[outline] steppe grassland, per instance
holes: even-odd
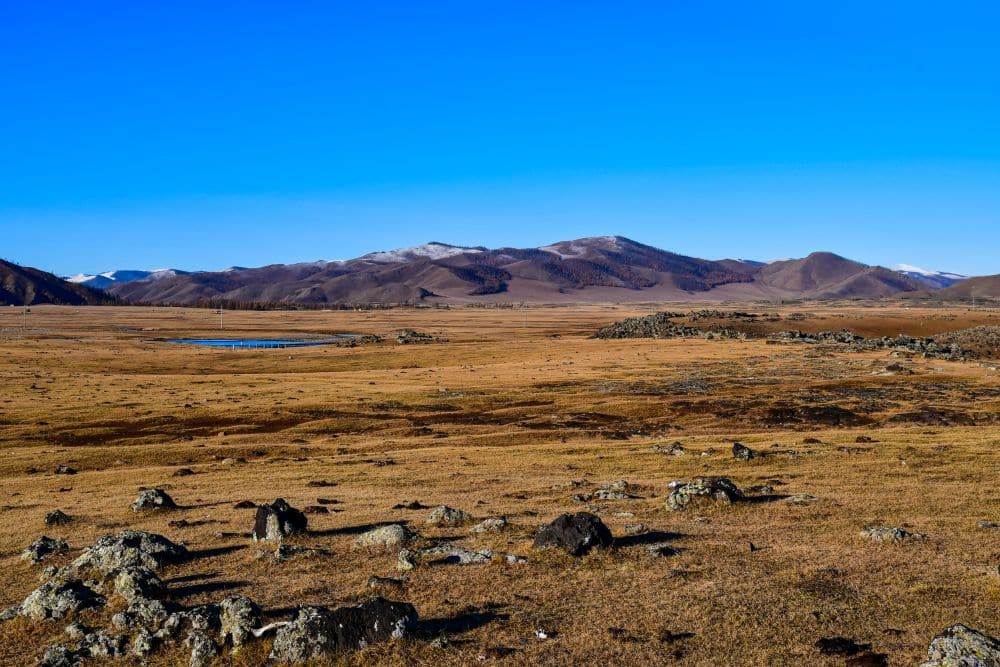
[[[768,345],[765,341],[651,340],[600,341],[588,338],[600,325],[649,311],[647,307],[583,306],[562,308],[414,310],[355,312],[226,312],[222,319],[209,310],[34,307],[23,332],[20,310],[0,311],[0,480],[0,608],[17,603],[37,585],[38,569],[17,556],[38,535],[64,536],[77,551],[103,534],[129,527],[160,532],[201,554],[166,574],[178,600],[189,605],[243,592],[279,617],[299,604],[345,604],[367,595],[369,575],[395,575],[395,554],[373,556],[350,549],[358,526],[406,519],[425,536],[454,535],[473,545],[529,556],[527,565],[419,567],[396,598],[412,601],[424,619],[480,619],[443,649],[424,642],[395,643],[342,658],[347,663],[467,664],[478,660],[511,664],[842,664],[843,659],[821,657],[813,645],[818,638],[841,635],[871,644],[896,664],[916,664],[932,636],[955,621],[998,635],[1000,536],[976,523],[1000,518],[999,453],[1000,380],[988,366],[927,359],[905,360],[915,375],[882,375],[890,356],[805,345]],[[599,503],[616,537],[631,523],[644,523],[682,551],[677,557],[651,559],[640,544],[580,559],[529,550],[534,528],[563,512],[582,508],[571,496],[616,479],[627,479],[641,499]],[[997,321],[995,312],[833,304],[809,307],[810,320],[775,322],[774,328],[854,329],[863,334],[929,334]],[[299,508],[333,497],[337,512],[309,516],[313,534],[297,542],[329,549],[333,555],[272,564],[245,537],[216,535],[249,531],[253,511],[232,509],[237,500],[269,501],[280,495]],[[181,336],[292,336],[341,332],[388,334],[406,326],[449,339],[448,343],[402,346],[394,344],[234,352],[165,344],[151,339]],[[701,475],[727,475],[742,487],[775,482],[776,493],[810,493],[819,499],[802,507],[777,501],[670,514],[662,508],[668,482]],[[516,527],[501,535],[475,538],[420,526],[428,510],[393,510],[393,505],[410,500],[459,507],[479,517],[506,515]],[[854,409],[861,403],[874,408],[874,422],[866,426],[774,425],[765,419],[769,406],[810,401]],[[0,664],[30,661],[62,633],[63,624],[0,624]],[[935,406],[976,414],[976,427],[886,423],[892,415]],[[141,487],[164,487],[185,509],[159,515],[135,515],[127,508]],[[868,523],[905,526],[929,538],[898,546],[867,543],[857,533]],[[773,455],[741,464],[728,453],[734,439]],[[58,507],[77,519],[63,528],[43,526],[44,513]],[[677,440],[689,451],[683,458],[653,453],[652,444]],[[267,652],[266,640],[235,659],[253,665]],[[806,308],[741,305],[739,309],[786,313]],[[79,469],[73,477],[51,474],[57,463]],[[547,641],[534,637],[540,626],[558,634]],[[166,652],[155,658],[172,665],[182,654]],[[172,477],[178,467],[193,468],[194,476]],[[859,434],[877,441],[859,446]],[[196,525],[170,527],[179,518]]]

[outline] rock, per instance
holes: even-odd
[[[732,453],[734,458],[741,461],[748,461],[752,459],[757,458],[760,454],[754,450],[738,442],[734,442],[732,448]]]
[[[647,533],[649,529],[646,525],[639,523],[635,524],[628,524],[624,526],[624,533],[628,536],[635,536]]]
[[[28,595],[19,607],[19,615],[36,620],[60,619],[73,612],[102,606],[106,603],[103,597],[78,579],[53,578],[47,581]]]
[[[680,442],[672,442],[674,443],[655,445],[650,449],[655,453],[661,453],[673,456],[682,456],[686,455],[686,450]]]
[[[1000,667],[1000,641],[961,624],[957,624],[948,628],[933,638],[928,648],[927,660],[919,667]]]
[[[218,648],[205,630],[195,630],[190,633],[185,641],[185,646],[191,649],[190,659],[189,663],[190,667],[206,667],[211,664],[214,659],[218,654]]]
[[[410,550],[405,548],[400,550],[397,556],[397,570],[402,571],[409,571],[414,569],[417,563],[416,554]]]
[[[604,523],[596,516],[587,512],[579,512],[570,514],[563,514],[548,525],[539,529],[533,543],[533,548],[542,548],[557,547],[563,549],[572,556],[580,556],[584,555],[594,548],[607,548],[613,546],[613,539],[610,531]]]
[[[872,527],[866,527],[861,533],[862,536],[877,542],[887,542],[897,544],[910,539],[924,539],[926,536],[922,534],[912,533],[900,527],[885,527],[876,526]]]
[[[982,520],[977,523],[978,527],[982,529],[995,529],[1000,528],[1000,524],[990,521]]]
[[[19,615],[21,610],[20,605],[16,605],[2,610],[0,610],[0,622],[3,622],[11,620]]]
[[[699,501],[707,500],[729,505],[743,498],[743,493],[726,477],[704,477],[694,479],[691,483],[682,484],[674,488],[667,498],[665,504],[667,509],[674,511],[682,510]]]
[[[60,510],[56,509],[46,514],[44,521],[45,525],[64,525],[69,523],[72,521],[71,517]]]
[[[154,572],[145,567],[133,566],[121,570],[115,575],[114,586],[116,593],[130,603],[142,600],[154,599],[162,595],[164,591],[164,585]]]
[[[140,531],[126,530],[114,535],[108,535],[100,538],[69,566],[74,571],[93,569],[105,575],[131,567],[144,567],[150,570],[157,571],[164,565],[178,562],[187,557],[188,553],[185,547],[176,544],[161,535]]]
[[[21,555],[21,560],[29,560],[34,563],[39,563],[52,556],[66,553],[69,547],[66,541],[62,539],[55,539],[45,536],[41,536],[34,541]]]
[[[473,564],[481,564],[490,562],[493,557],[493,552],[488,550],[482,551],[471,551],[457,546],[449,545],[445,545],[423,549],[420,553],[422,557],[438,558],[430,563],[433,564],[442,564],[451,563],[464,565]]]
[[[425,521],[425,524],[440,527],[454,527],[462,525],[471,519],[470,515],[463,511],[442,505],[437,507],[432,510]]]
[[[304,514],[329,514],[329,509],[322,505],[308,505],[302,509]]]
[[[85,656],[62,645],[54,645],[48,647],[45,651],[41,660],[38,662],[37,667],[77,667],[83,664]]]
[[[654,557],[666,557],[678,555],[680,551],[666,543],[655,543],[647,546],[645,550],[648,555]]]
[[[815,501],[819,499],[813,495],[801,493],[803,494],[797,494],[791,495],[784,499],[784,502],[788,504],[804,505]]]
[[[117,628],[128,631],[138,628],[155,629],[165,625],[171,616],[167,603],[160,600],[146,599],[139,598],[129,604],[126,609],[115,614],[111,620],[112,625]]]
[[[404,588],[408,580],[404,577],[382,577],[374,575],[367,580],[367,588],[379,588],[383,587],[399,589]]]
[[[258,506],[253,501],[247,500],[243,500],[234,504],[234,509],[246,509],[255,508]]]
[[[417,623],[417,612],[409,603],[389,601],[377,596],[355,607],[345,607],[334,610],[312,607],[301,608],[293,621],[277,631],[270,657],[276,663],[294,663],[317,659],[327,659],[341,652],[362,649],[374,644],[400,638],[406,635]]]
[[[173,477],[178,477],[194,475],[194,471],[190,468],[184,467],[185,468],[180,468],[174,471],[172,474]]]
[[[141,657],[146,656],[156,650],[160,643],[160,639],[145,628],[140,627],[133,641],[131,649],[131,654]]]
[[[364,533],[355,540],[354,548],[376,549],[386,551],[392,551],[400,548],[418,537],[415,533],[401,524],[392,524],[375,528]]]
[[[505,517],[500,517],[498,518],[487,518],[477,524],[470,529],[470,533],[476,534],[480,534],[492,532],[499,532],[503,530],[507,527],[508,523]]]
[[[513,565],[524,564],[528,562],[528,558],[514,554],[506,554],[504,561],[509,565]]]
[[[257,509],[252,536],[254,541],[264,540],[273,541],[279,541],[288,536],[304,532],[307,527],[307,518],[302,512],[290,506],[284,499],[278,498],[273,503],[260,505]]]
[[[71,640],[80,640],[91,632],[91,630],[79,622],[74,621],[66,626],[63,633]]]
[[[141,492],[131,506],[133,512],[168,510],[175,509],[177,506],[173,500],[167,493],[160,489],[146,489]]]
[[[221,610],[219,606],[215,604],[203,604],[190,609],[182,613],[193,630],[213,631],[221,628]]]
[[[95,633],[87,634],[78,644],[77,651],[98,660],[106,660],[124,656],[127,639],[124,635],[112,635],[102,630]]]
[[[820,638],[814,645],[822,655],[828,655],[851,656],[871,649],[871,644],[860,644],[850,639],[842,637]]]
[[[54,474],[61,475],[73,475],[77,474],[77,470],[65,464],[61,464],[56,466],[54,470]]]

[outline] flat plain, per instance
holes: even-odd
[[[271,621],[288,619],[299,605],[343,606],[374,594],[412,603],[420,615],[423,638],[385,643],[332,659],[343,664],[524,664],[843,665],[846,657],[822,654],[815,645],[821,638],[848,637],[899,665],[919,664],[933,635],[958,621],[994,636],[1000,635],[1000,530],[979,525],[1000,520],[1000,376],[990,355],[962,362],[755,338],[593,339],[594,331],[618,319],[651,313],[651,306],[591,306],[254,312],[122,307],[8,309],[0,317],[0,609],[18,604],[38,585],[41,567],[18,556],[40,534],[67,539],[72,550],[50,562],[66,563],[102,535],[132,528],[160,533],[189,547],[194,557],[163,572],[172,600],[186,607],[238,593],[256,600]],[[737,304],[719,309],[774,314],[748,327],[756,331],[850,329],[861,335],[935,335],[979,325],[1000,326],[1000,309],[843,303],[788,305]],[[396,553],[375,554],[351,548],[359,532],[386,522],[406,523],[427,541],[525,557],[522,563],[420,565],[398,573]],[[309,515],[309,532],[287,541],[324,550],[279,563],[249,537],[254,510],[233,508],[238,501],[269,502],[280,497],[299,508],[321,504],[328,511]],[[612,529],[617,547],[578,558],[531,548],[536,529],[564,512],[593,511]],[[173,337],[304,337],[335,333],[378,334],[386,340],[357,346],[233,351],[163,343]],[[0,622],[0,664],[28,664],[62,637],[66,622]],[[705,476],[726,476],[758,501],[667,511],[668,484]],[[431,507],[458,507],[477,519],[506,516],[508,529],[483,535],[423,525]],[[163,488],[181,507],[171,511],[136,514],[128,508],[142,488]],[[896,544],[871,542],[860,534],[869,525],[897,526],[926,537]],[[272,641],[266,636],[217,664],[262,664]],[[625,479],[631,499],[607,500],[575,498]],[[152,654],[146,664],[186,664],[188,650],[180,643]],[[408,327],[442,339],[428,344],[397,345],[395,333]],[[367,586],[370,576],[407,577],[404,585],[380,591]],[[42,518],[56,508],[74,518],[65,526],[45,526]],[[764,454],[747,462],[732,457],[735,441]],[[108,611],[87,611],[80,620],[106,628]],[[678,553],[656,558],[646,551],[651,543],[668,543]],[[657,310],[687,311],[706,307],[659,303]],[[653,449],[680,442],[683,456]],[[58,465],[71,466],[76,475],[53,474]],[[394,508],[417,500],[423,509]]]

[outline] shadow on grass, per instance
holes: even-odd
[[[449,635],[466,633],[498,620],[507,620],[511,617],[507,614],[498,613],[500,605],[488,605],[480,609],[469,609],[449,617],[423,619],[419,621],[416,632],[419,637],[432,638],[442,635]]]
[[[364,533],[374,529],[391,525],[402,525],[406,526],[409,522],[405,521],[386,521],[381,522],[321,530],[312,530],[308,531],[308,535],[321,536],[355,535]]]
[[[787,494],[765,494],[767,495],[746,496],[740,501],[749,504],[760,504],[780,501],[791,497]]]
[[[683,538],[685,534],[663,531],[650,531],[650,532],[638,535],[614,538],[614,547],[617,548],[637,546],[645,546]]]
[[[233,545],[229,546],[194,550],[189,551],[186,560],[194,560],[202,558],[208,558],[225,555],[239,551],[248,548],[247,545]]]
[[[251,582],[243,580],[235,580],[233,581],[211,581],[168,589],[169,594],[175,598],[182,598],[202,594],[239,589],[249,586]]]

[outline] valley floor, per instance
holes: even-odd
[[[364,312],[228,312],[222,317],[207,309],[34,307],[23,331],[20,310],[0,311],[0,609],[17,604],[38,585],[42,567],[18,558],[38,535],[66,538],[72,550],[52,562],[64,564],[100,536],[129,528],[153,531],[186,545],[197,557],[163,572],[172,600],[188,607],[238,593],[253,598],[273,620],[288,619],[299,605],[344,606],[370,596],[369,576],[407,577],[405,587],[380,593],[415,605],[426,636],[445,634],[449,642],[409,639],[338,657],[343,664],[844,665],[845,657],[820,654],[816,641],[839,636],[869,645],[894,665],[918,664],[935,634],[957,622],[1000,636],[1000,529],[980,527],[980,522],[1000,522],[1000,377],[991,360],[957,362],[762,340],[595,340],[592,333],[615,320],[652,311],[635,306],[590,305],[545,308],[392,310]],[[738,310],[775,313],[769,329],[855,330],[864,335],[927,335],[1000,322],[1000,312],[890,305],[733,306]],[[351,548],[359,532],[385,522],[405,522],[428,541],[526,557],[526,564],[422,565],[397,573],[396,553],[372,554]],[[248,537],[255,511],[233,507],[239,501],[269,502],[280,496],[299,509],[327,500],[327,513],[309,514],[309,534],[288,541],[328,551],[277,563]],[[597,512],[617,539],[617,548],[579,558],[531,548],[534,531],[563,512]],[[387,335],[382,343],[232,352],[165,343],[157,339],[185,337],[298,337],[337,333]],[[746,502],[670,512],[663,507],[671,482],[723,475],[744,489],[766,485]],[[63,637],[64,622],[0,622],[0,664],[28,664]],[[422,525],[431,507],[448,504],[480,518],[505,516],[509,529],[485,535]],[[128,505],[146,487],[164,488],[181,507],[168,513],[134,514]],[[898,526],[927,537],[896,544],[874,543],[859,534],[868,525]],[[626,479],[632,499],[580,501],[574,497]],[[219,664],[261,664],[270,648],[266,637]],[[393,333],[408,327],[448,341],[397,345]],[[180,645],[154,653],[148,664],[187,663],[187,649]],[[45,514],[58,507],[74,519],[66,526],[44,526]],[[766,455],[748,461],[733,459],[734,440]],[[109,625],[106,612],[84,612],[82,621],[97,628]],[[679,553],[652,558],[645,547],[665,541]],[[687,452],[677,457],[652,449],[675,442]],[[672,303],[658,308],[680,312],[704,307]],[[815,497],[798,504],[784,498],[798,493]],[[629,537],[625,528],[636,523],[648,530]],[[57,465],[71,466],[77,474],[54,475]],[[426,509],[394,509],[415,500]]]

